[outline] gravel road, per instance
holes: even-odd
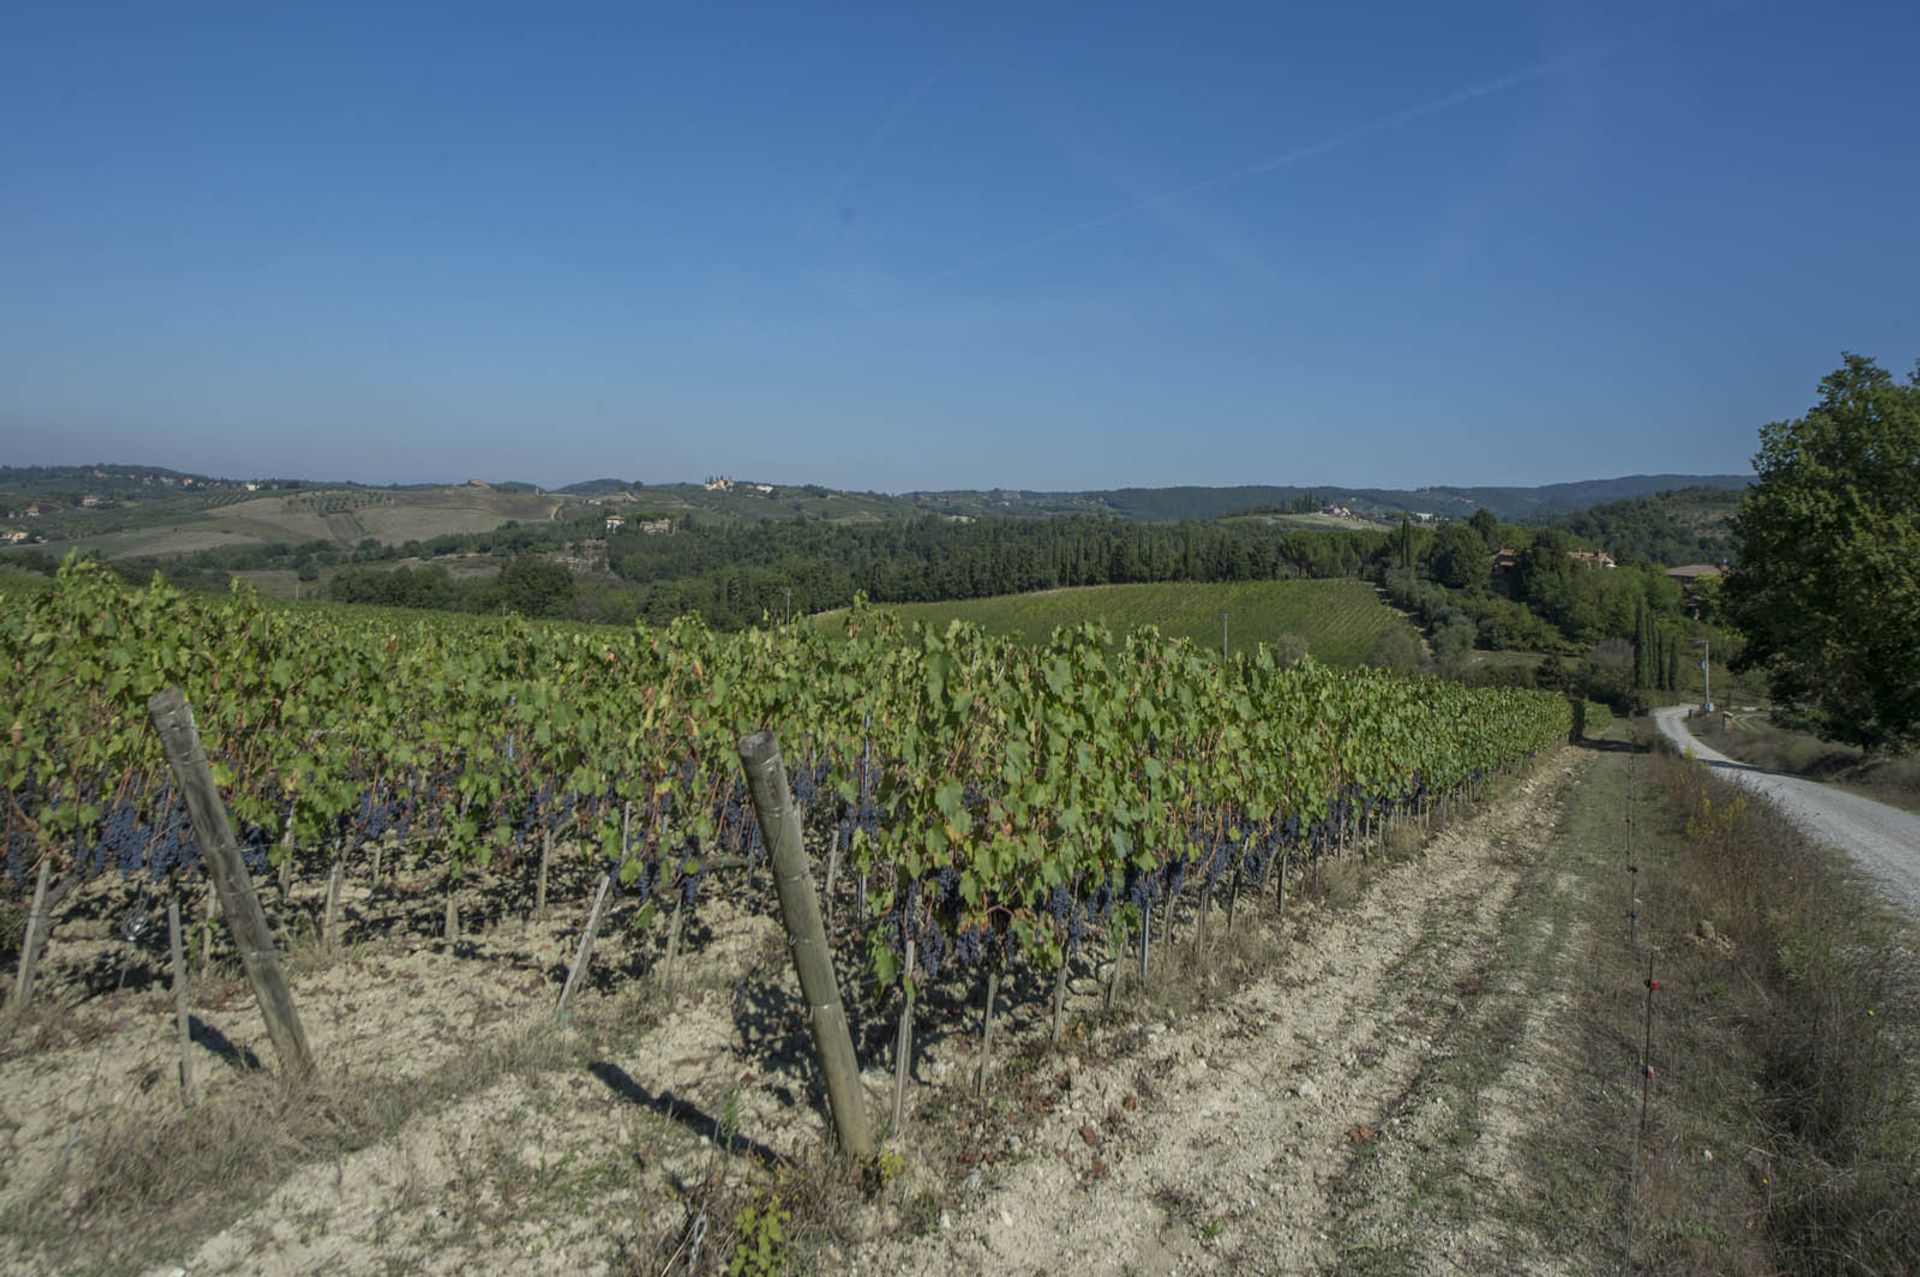
[[[1803,831],[1850,854],[1873,877],[1883,894],[1916,918],[1920,918],[1920,816],[1818,782],[1737,762],[1701,743],[1688,731],[1686,707],[1667,707],[1654,712],[1660,730],[1671,741],[1729,777],[1771,798]]]

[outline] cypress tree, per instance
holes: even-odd
[[[1638,690],[1651,687],[1652,654],[1649,649],[1649,627],[1647,611],[1644,599],[1636,600],[1634,645],[1634,685]]]

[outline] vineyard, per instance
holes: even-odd
[[[633,927],[666,929],[668,958],[705,907],[765,912],[768,853],[741,765],[740,740],[765,728],[777,733],[847,997],[870,1008],[898,1007],[906,1052],[915,1008],[937,986],[951,1015],[983,990],[976,1086],[986,1081],[997,999],[1049,998],[1055,1035],[1069,973],[1098,973],[1110,1002],[1123,970],[1144,971],[1177,917],[1203,931],[1217,908],[1228,927],[1255,891],[1279,898],[1291,878],[1376,837],[1383,825],[1459,797],[1566,736],[1572,721],[1564,698],[1300,663],[1282,667],[1265,648],[1231,659],[1145,628],[1120,638],[1093,624],[1058,630],[1045,645],[1021,645],[958,623],[938,633],[859,607],[834,639],[807,625],[720,636],[692,620],[626,631],[362,610],[276,609],[241,588],[217,601],[155,585],[130,591],[102,569],[70,563],[50,591],[0,600],[0,654],[5,682],[6,855],[18,891],[45,865],[59,878],[121,883],[128,943],[162,943],[147,920],[174,904],[214,946],[202,853],[147,705],[165,687],[184,691],[248,868],[262,883],[329,880],[328,938],[354,925],[332,909],[343,877],[379,892],[403,863],[445,895],[433,925],[453,939],[474,884],[544,910],[550,880],[595,883],[626,905]]]

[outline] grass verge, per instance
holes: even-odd
[[[1547,1213],[1585,1202],[1574,1223],[1586,1234],[1576,1249],[1601,1270],[1643,1273],[1878,1274],[1920,1272],[1920,1095],[1913,1070],[1920,1053],[1912,937],[1835,851],[1806,839],[1768,804],[1697,765],[1666,753],[1610,757],[1576,796],[1555,861],[1580,877],[1586,924],[1569,979],[1566,1045],[1547,1082],[1554,1115],[1525,1140],[1528,1167],[1542,1190],[1535,1229],[1570,1226]],[[1648,954],[1652,954],[1651,1083],[1631,1188],[1627,1177],[1642,1105],[1641,1052],[1648,1035]]]
[[[1727,987],[1721,1014],[1736,1016],[1733,1048],[1746,1076],[1746,1114],[1755,1137],[1743,1157],[1761,1201],[1777,1268],[1792,1273],[1887,1273],[1920,1271],[1920,1090],[1913,1073],[1920,1049],[1915,1020],[1920,984],[1909,926],[1881,903],[1839,855],[1803,836],[1771,806],[1698,766],[1667,755],[1654,765],[1658,800],[1678,850],[1653,902],[1656,912],[1690,922],[1684,942]]]
[[[1833,784],[1920,814],[1920,757],[1869,757],[1858,749],[1780,726],[1760,714],[1701,718],[1688,725],[1702,743],[1740,761]]]

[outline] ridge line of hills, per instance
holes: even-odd
[[[603,504],[615,499],[678,513],[701,512],[720,519],[817,518],[837,522],[938,515],[972,517],[1092,514],[1149,522],[1342,509],[1358,519],[1398,520],[1402,513],[1442,518],[1463,517],[1484,506],[1510,522],[1548,518],[1615,501],[1686,488],[1740,489],[1751,483],[1750,475],[1641,474],[1539,485],[1434,485],[1411,489],[1331,485],[1265,485],[1134,487],[1072,491],[1003,488],[923,490],[893,494],[744,480],[649,484],[612,478],[593,479],[550,490],[513,481],[389,485],[285,479],[232,480],[158,467],[103,463],[89,466],[0,466],[0,515],[15,521],[43,501],[60,510],[92,498],[94,506],[170,508],[181,517],[250,500],[270,501],[323,492],[366,494],[394,502],[452,508],[465,504],[479,517],[496,507],[502,519],[553,518],[568,499]]]

